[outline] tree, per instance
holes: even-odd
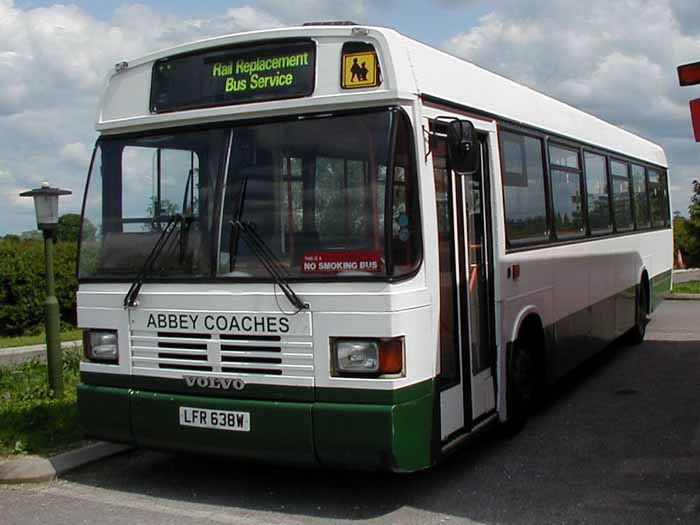
[[[30,230],[28,231],[22,232],[20,235],[21,240],[25,241],[38,240],[42,240],[42,233],[38,230]]]
[[[2,239],[3,241],[13,243],[19,243],[21,240],[20,236],[16,234],[6,234]]]
[[[58,241],[69,242],[77,242],[80,234],[80,216],[77,214],[65,214],[59,217],[56,235]]]
[[[689,210],[690,220],[694,222],[700,227],[700,181],[694,180],[692,183],[693,190],[693,194],[691,196],[691,203],[689,206]]]
[[[81,225],[80,215],[76,214],[65,214],[59,217],[56,235],[58,241],[78,243]],[[83,240],[95,240],[96,230],[95,226],[86,219],[83,223]]]
[[[680,250],[682,254],[687,267],[700,267],[700,181],[694,180],[692,184],[693,190],[691,197],[691,202],[688,209],[689,215],[688,219],[678,216],[674,217],[674,244],[675,251],[674,256],[677,255],[677,251]]]
[[[146,213],[148,217],[153,217],[152,223],[144,224],[143,229],[145,231],[160,231],[164,226],[169,218],[178,212],[178,205],[167,199],[161,199],[159,202],[156,196],[152,196],[149,205],[147,206]],[[158,203],[160,207],[156,207]],[[155,212],[159,210],[159,214]]]

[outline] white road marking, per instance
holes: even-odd
[[[162,503],[166,500],[160,498],[126,493],[94,487],[88,487],[67,482],[60,482],[55,484],[33,487],[29,489],[35,492],[106,505],[127,508],[135,510],[153,512],[174,516],[206,520],[217,523],[240,525],[253,525],[263,523],[275,525],[293,523],[302,523],[298,520],[294,521],[288,514],[277,519],[270,512],[262,511],[253,511],[236,508],[231,508],[230,513],[219,510],[199,510],[182,508]]]
[[[653,475],[660,476],[689,475],[700,474],[700,457],[679,457],[675,458],[648,458],[630,459],[622,461],[618,469],[621,474],[628,475]]]
[[[647,332],[645,336],[645,341],[669,341],[673,342],[684,341],[698,341],[699,339],[697,333],[685,332],[672,332],[655,331],[651,332]]]
[[[700,496],[696,494],[675,494],[669,495],[669,491],[627,491],[612,490],[593,494],[584,500],[584,505],[591,508],[608,511],[640,512],[647,513],[651,510],[666,513],[674,513],[693,514],[697,508]]]
[[[173,500],[144,495],[128,493],[64,481],[41,485],[23,486],[28,490],[36,493],[95,503],[102,505],[158,513],[175,517],[197,519],[229,525],[258,525],[262,524],[277,525],[316,523],[320,524],[343,519],[309,515],[297,516],[286,513],[283,505],[279,512],[272,511],[243,509],[236,507],[231,507],[224,510],[212,504],[182,502],[188,509],[165,503]],[[418,524],[432,522],[448,522],[452,520],[467,525],[484,525],[463,517],[457,517],[407,506],[397,509],[383,517],[390,523]],[[195,505],[212,509],[193,509]]]

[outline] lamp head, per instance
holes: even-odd
[[[20,194],[21,197],[34,197],[35,209],[38,227],[42,231],[56,229],[58,222],[58,197],[64,195],[70,195],[72,191],[55,188],[51,188],[47,182],[43,182],[40,188],[33,189]]]

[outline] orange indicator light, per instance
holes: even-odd
[[[379,352],[380,360],[379,372],[382,374],[397,374],[402,372],[403,368],[403,338],[395,338],[382,340],[381,339]]]

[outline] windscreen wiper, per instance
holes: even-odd
[[[173,214],[169,219],[140,270],[135,280],[131,285],[124,299],[124,308],[136,306],[136,300],[142,285],[147,275],[152,272],[155,261],[157,260],[164,248],[169,242],[179,223],[183,222],[183,216],[180,214]]]
[[[179,257],[180,264],[183,263],[188,242],[190,228],[194,218],[193,202],[190,202],[190,206],[188,206],[188,200],[192,200],[194,191],[193,185],[194,179],[194,169],[190,169],[185,184],[185,188],[183,196],[182,209],[182,218],[180,230]]]
[[[299,311],[310,308],[308,304],[302,301],[290,286],[286,278],[290,276],[289,272],[276,256],[258,233],[253,229],[249,223],[239,220],[228,221],[232,228],[232,236],[236,233],[236,245],[240,235],[273,279],[276,284],[280,287],[291,304]],[[237,251],[237,246],[231,247]]]

